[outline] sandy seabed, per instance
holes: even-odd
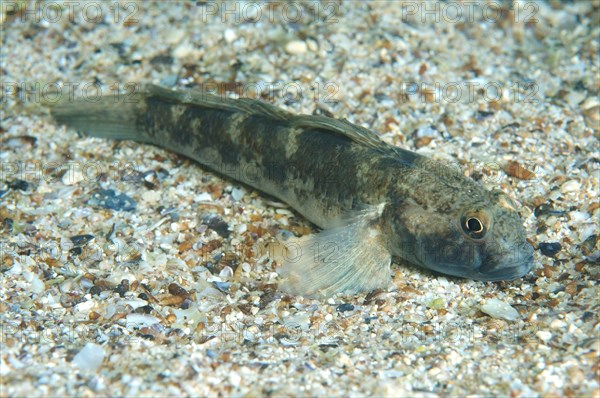
[[[0,392],[1,396],[369,396],[598,396],[599,304],[599,72],[600,2],[479,1],[467,2],[317,2],[313,1],[229,2],[56,2],[2,1],[0,80],[2,85],[0,205],[0,311],[1,315]],[[86,138],[53,122],[41,105],[69,96],[123,95],[147,81],[170,87],[200,87],[228,95],[258,97],[291,111],[342,117],[378,132],[385,141],[455,165],[490,188],[500,188],[518,203],[531,245],[535,247],[535,269],[523,278],[512,282],[486,283],[439,276],[395,260],[392,267],[393,283],[387,291],[317,300],[283,295],[276,290],[280,237],[309,234],[314,228],[284,204],[208,172],[191,161],[153,146]]]

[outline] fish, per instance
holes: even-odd
[[[285,242],[287,254],[278,266],[279,280],[278,288],[285,293],[310,297],[329,297],[337,293],[356,294],[390,287],[393,258],[444,275],[481,281],[513,280],[525,276],[533,267],[533,247],[527,242],[525,230],[515,202],[500,189],[489,190],[455,168],[422,155],[384,142],[377,133],[346,120],[317,115],[294,114],[260,100],[247,98],[232,99],[194,89],[172,89],[150,84],[138,87],[133,95],[117,99],[111,95],[93,101],[77,98],[50,104],[50,112],[55,121],[90,136],[121,140],[131,140],[164,148],[194,160],[213,172],[246,185],[284,202],[320,229],[316,233],[292,238]]]

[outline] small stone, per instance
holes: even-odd
[[[44,292],[45,288],[44,282],[35,274],[32,274],[31,285],[31,286],[33,293],[40,294]]]
[[[317,52],[319,48],[319,45],[317,41],[313,39],[307,39],[306,41],[308,49],[313,52]]]
[[[345,303],[340,305],[335,309],[339,312],[342,312],[353,311],[355,307],[351,304],[349,303]]]
[[[476,112],[475,116],[476,120],[481,121],[491,117],[494,115],[494,112],[490,111],[486,111],[480,110]]]
[[[561,186],[561,193],[565,193],[574,192],[579,190],[581,185],[579,181],[575,180],[570,180],[566,182]]]
[[[538,246],[542,254],[549,257],[553,257],[561,250],[562,246],[559,242],[543,242],[538,245]]]
[[[115,288],[115,292],[116,292],[121,296],[119,297],[124,297],[127,292],[129,291],[130,287],[129,280],[125,279],[123,279],[119,285]]]
[[[565,211],[552,209],[553,208],[552,204],[548,204],[544,203],[535,208],[534,210],[534,214],[536,217],[540,217],[548,215],[559,216],[565,215]]]
[[[142,199],[146,202],[150,203],[154,203],[158,202],[161,198],[161,192],[157,190],[158,191],[147,191],[142,194]]]
[[[574,108],[578,106],[579,104],[583,102],[586,97],[586,92],[584,91],[580,91],[575,90],[571,91],[566,95],[564,99]]]
[[[224,38],[227,43],[231,43],[237,39],[237,37],[236,32],[232,29],[226,29],[224,32]]]
[[[585,257],[597,259],[600,255],[600,237],[596,234],[592,234],[581,243],[580,248]]]
[[[170,75],[166,75],[160,79],[160,84],[168,87],[172,87],[175,86],[178,80],[178,76],[173,74],[168,74]]]
[[[285,51],[290,54],[297,55],[306,53],[308,48],[306,42],[302,41],[291,41],[287,43],[285,47]]]
[[[166,43],[172,45],[181,42],[185,36],[185,31],[176,29],[174,30],[169,30],[169,33],[166,35],[165,40]]]
[[[433,139],[432,137],[421,137],[416,140],[415,145],[418,148],[420,148],[428,145]]]
[[[488,300],[487,300],[483,306],[481,306],[481,311],[489,315],[493,318],[506,319],[504,320],[513,321],[518,320],[520,316],[517,310],[516,310],[511,306],[507,303],[497,299],[493,298]]]
[[[233,385],[235,387],[239,386],[240,383],[242,379],[240,375],[239,374],[235,372],[231,372],[229,375],[229,380],[232,386]]]
[[[168,290],[171,295],[188,295],[189,293],[182,287],[175,283],[172,283],[168,286]]]
[[[231,194],[234,201],[238,201],[242,199],[245,193],[244,189],[242,188],[237,188],[237,187],[232,189]]]
[[[579,365],[575,365],[570,367],[567,369],[567,375],[568,373],[570,379],[575,385],[579,385],[585,381],[585,374],[582,369],[579,368]]]
[[[548,331],[538,331],[536,334],[537,337],[545,343],[547,343],[552,337],[552,333]]]
[[[514,177],[518,179],[527,180],[534,179],[535,173],[529,170],[524,167],[518,162],[514,161],[510,161],[505,165],[504,170],[508,176]]]
[[[437,298],[432,300],[427,304],[427,307],[433,309],[438,310],[443,309],[447,306],[442,298]]]
[[[213,200],[211,194],[207,192],[203,192],[201,193],[200,193],[194,197],[194,201],[197,202],[210,202]]]
[[[75,168],[75,169],[67,171],[62,177],[62,183],[65,185],[75,185],[84,180],[86,178],[85,177],[80,168]]]
[[[136,202],[131,198],[124,194],[119,194],[111,189],[100,189],[93,192],[91,197],[88,199],[87,203],[92,206],[105,208],[120,211],[131,211],[136,209]]]
[[[215,287],[219,290],[224,293],[228,293],[231,286],[231,283],[227,282],[214,281],[213,283]]]
[[[82,350],[77,353],[73,358],[72,363],[79,368],[82,372],[96,372],[101,365],[104,359],[105,354],[104,350],[100,345],[93,343],[87,343]]]
[[[584,120],[587,126],[597,131],[600,131],[600,100],[596,97],[591,97],[586,99],[581,106],[582,112],[584,116]]]
[[[75,246],[82,246],[88,243],[94,239],[94,235],[89,234],[85,234],[83,235],[79,235],[71,237],[70,239]]]
[[[133,328],[146,327],[151,326],[160,322],[160,320],[153,316],[145,314],[129,313],[126,317],[127,322],[127,326]]]
[[[16,179],[7,183],[8,187],[15,190],[27,191],[29,188],[30,184],[26,181],[20,179]]]
[[[151,65],[161,65],[159,64],[171,65],[174,61],[173,57],[170,56],[165,54],[159,54],[152,57],[149,61]]]
[[[412,133],[413,138],[419,139],[420,138],[429,137],[433,138],[441,136],[440,135],[439,131],[433,126],[429,125],[424,125],[422,126],[421,126]]]
[[[207,225],[210,229],[214,231],[219,235],[227,239],[231,233],[229,229],[229,225],[218,216],[211,216],[213,217],[208,217],[203,220],[203,223]]]
[[[185,42],[177,46],[173,52],[173,56],[178,59],[180,59],[185,58],[189,56],[193,53],[195,49],[194,48],[190,43],[186,42]]]

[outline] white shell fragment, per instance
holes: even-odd
[[[146,327],[151,326],[154,324],[159,323],[159,319],[153,316],[144,314],[131,313],[126,316],[128,326],[142,327]]]
[[[101,365],[104,359],[105,354],[104,350],[100,345],[93,343],[87,343],[82,350],[77,353],[73,358],[72,363],[79,368],[82,372],[96,372]]]
[[[494,318],[503,319],[510,321],[515,321],[521,318],[520,317],[519,313],[511,306],[507,303],[497,299],[493,298],[486,301],[481,307],[481,311],[489,315]]]
[[[298,55],[299,54],[303,54],[307,52],[308,47],[305,41],[292,41],[287,43],[285,47],[285,51],[290,54]]]

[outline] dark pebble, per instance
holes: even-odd
[[[475,118],[479,121],[484,120],[494,115],[494,112],[484,111],[478,111],[476,114]]]
[[[153,311],[153,307],[150,305],[146,305],[136,309],[134,312],[137,313],[149,314]]]
[[[131,198],[124,194],[117,194],[113,189],[100,189],[93,192],[91,197],[88,199],[87,203],[92,206],[100,207],[120,211],[131,211],[136,209],[136,202]]]
[[[94,239],[94,235],[88,234],[83,234],[85,235],[80,235],[74,236],[70,238],[72,242],[75,246],[82,246],[88,243]]]
[[[561,216],[565,214],[565,211],[559,210],[555,210],[551,204],[541,204],[534,209],[534,215],[537,217],[545,216],[550,215]]]
[[[20,179],[17,179],[7,182],[7,186],[12,189],[16,190],[27,191],[29,188],[30,184],[26,181]]]
[[[92,286],[89,291],[89,292],[92,296],[95,295],[99,295],[102,291],[103,289],[101,287],[97,286]]]
[[[121,42],[116,42],[108,44],[112,47],[117,50],[118,55],[123,58],[124,56],[125,58],[127,48],[125,44]]]
[[[181,295],[188,295],[188,292],[182,287],[175,283],[171,283],[168,287],[168,290],[171,295],[176,295],[174,296]]]
[[[119,285],[115,288],[115,291],[121,296],[119,297],[124,297],[126,292],[129,291],[130,285],[129,287],[129,282],[127,279],[123,279]]]
[[[339,312],[353,311],[355,307],[354,306],[354,305],[347,303],[345,303],[338,306],[337,306],[336,310]]]
[[[323,349],[321,350],[328,348],[336,348],[340,346],[336,343],[322,343],[324,344],[319,344],[319,348]]]
[[[593,256],[595,248],[599,239],[598,235],[594,234],[590,236],[580,245],[582,251],[585,256]]]
[[[211,229],[217,233],[220,236],[224,238],[228,238],[231,232],[229,230],[229,225],[218,216],[211,216],[203,218],[203,223],[207,225]]]
[[[150,60],[150,64],[154,65],[163,64],[170,65],[174,62],[174,58],[168,55],[166,55],[160,54],[162,55],[157,55],[151,58]]]
[[[148,301],[149,299],[148,295],[145,293],[141,293],[138,295],[138,299],[139,297],[140,299]]]
[[[81,255],[82,251],[82,248],[78,246],[69,250],[69,254],[72,256],[77,256]]]
[[[184,310],[189,309],[193,301],[188,298],[186,298],[182,303],[180,308]]]
[[[562,247],[560,243],[556,242],[542,242],[538,246],[542,254],[549,257],[553,257],[560,251]]]

